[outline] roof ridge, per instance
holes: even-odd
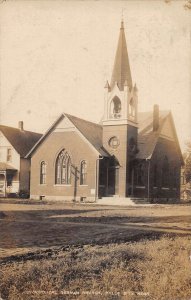
[[[9,129],[17,130],[19,132],[25,132],[29,133],[30,131],[30,133],[42,135],[42,133],[32,131],[23,129],[24,130],[21,130],[18,128],[10,126],[0,124],[0,129],[2,127],[6,129],[6,128]]]
[[[82,121],[95,125],[99,127],[102,127],[102,125],[98,123],[93,122],[85,119],[80,118],[70,114],[64,113],[67,117],[71,117],[79,120]]]

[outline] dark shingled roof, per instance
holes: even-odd
[[[17,129],[17,128],[10,127],[8,126],[0,125],[0,130],[7,139],[15,149],[20,155],[21,157],[25,157],[25,156],[36,143],[40,138],[43,135],[41,134],[29,131]]]
[[[68,114],[65,114],[68,118],[75,126],[86,138],[96,149],[100,154],[100,155],[107,156],[109,156],[108,155],[107,151],[103,148],[102,136],[103,132],[103,128],[101,125],[88,121],[85,120]]]
[[[165,119],[168,115],[170,111],[160,111],[159,125],[159,129],[155,132],[153,132],[153,112],[142,112],[138,113],[138,122],[139,126],[138,133],[138,149],[139,151],[136,156],[137,159],[143,159],[150,158],[153,152],[157,142],[159,135],[161,127]]]
[[[142,112],[138,113],[138,123],[139,127],[138,132],[138,147],[139,151],[136,156],[137,159],[150,159],[155,147],[160,134],[160,131],[166,118],[169,116],[170,112],[168,111],[160,111],[159,124],[159,128],[157,131],[153,131],[153,112]],[[101,156],[110,156],[110,155],[103,146],[102,133],[103,135],[103,129],[102,125],[98,124],[76,117],[69,114],[65,114],[63,113],[40,139],[27,155],[27,158],[37,148],[39,144],[43,142],[46,137],[65,116],[70,120],[79,131],[90,143],[98,152]]]
[[[139,151],[136,156],[137,159],[143,159],[150,158],[154,150],[155,146],[157,142],[158,137],[158,133],[154,132],[150,132],[150,133],[143,135],[138,135],[138,149]]]
[[[121,25],[120,32],[117,49],[115,59],[112,76],[110,86],[112,89],[115,84],[116,81],[120,90],[123,90],[125,84],[127,84],[130,89],[132,86],[132,81],[130,67],[129,61],[127,48],[125,34],[124,29],[123,22],[122,20]]]

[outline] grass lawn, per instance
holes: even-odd
[[[186,300],[191,298],[191,233],[190,205],[161,205],[149,207],[105,207],[89,205],[59,204],[44,204],[19,202],[15,203],[2,202],[0,208],[0,226],[1,231],[0,246],[1,251],[0,262],[0,291],[2,299],[107,299],[113,299]]]

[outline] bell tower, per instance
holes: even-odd
[[[115,166],[115,175],[113,169],[112,169],[115,179],[110,180],[116,183],[116,185],[114,194],[123,197],[128,196],[130,188],[131,178],[131,162],[134,158],[137,151],[137,128],[138,126],[137,121],[138,91],[135,83],[133,87],[130,67],[124,28],[124,23],[122,20],[121,24],[120,31],[114,65],[110,84],[107,80],[105,87],[104,104],[104,115],[102,123],[103,127],[103,147],[110,153],[117,163]],[[114,166],[110,167],[114,169]]]

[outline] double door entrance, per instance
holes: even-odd
[[[117,195],[119,194],[119,164],[112,158],[109,159],[104,159],[100,161],[99,178],[99,197],[105,197]]]
[[[107,169],[107,180],[106,191],[106,195],[109,196],[118,195],[119,193],[119,167],[113,166],[112,166]]]

